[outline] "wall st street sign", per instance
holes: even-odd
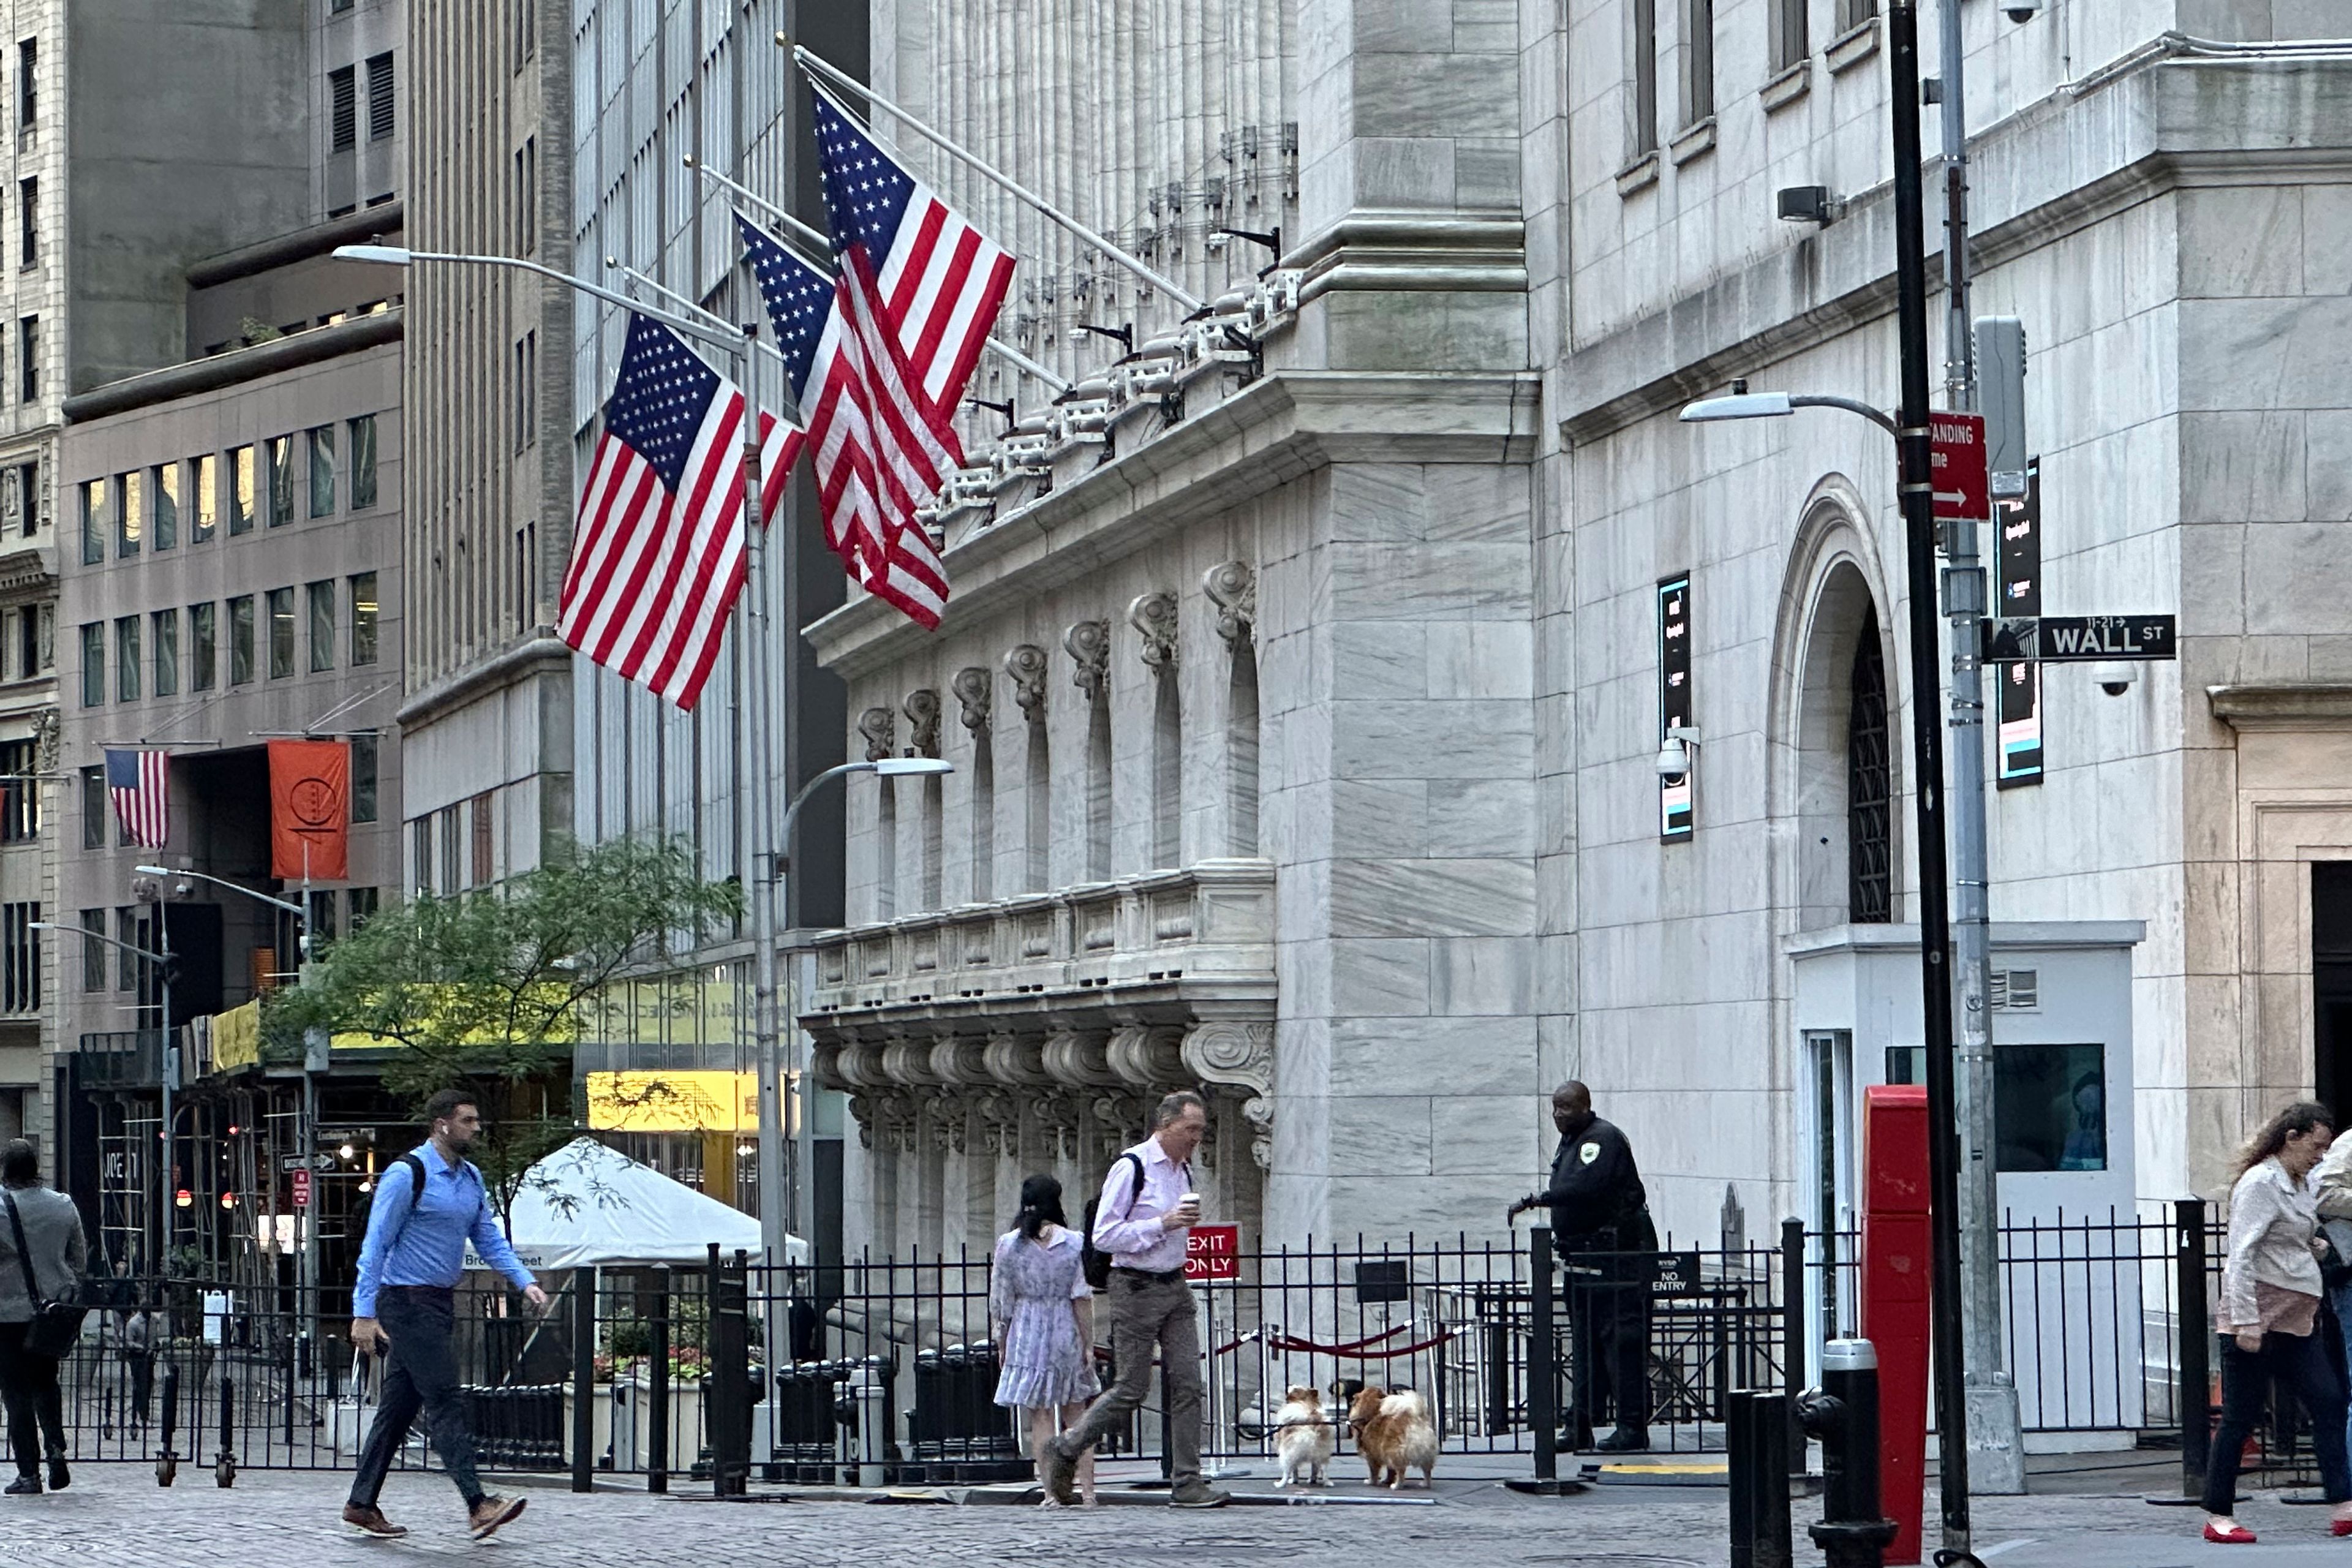
[[[1987,662],[2078,662],[2120,660],[2170,660],[2177,658],[2176,617],[2169,615],[2005,617],[1984,622],[1984,658]]]

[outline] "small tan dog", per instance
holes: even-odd
[[[1275,1484],[1277,1489],[1295,1485],[1328,1486],[1327,1468],[1336,1447],[1336,1426],[1327,1415],[1317,1389],[1295,1384],[1286,1390],[1286,1402],[1277,1413],[1276,1447],[1282,1470]]]
[[[1432,1485],[1439,1443],[1426,1399],[1410,1388],[1392,1391],[1370,1385],[1357,1394],[1349,1412],[1349,1422],[1360,1452],[1368,1465],[1368,1484],[1400,1489],[1410,1468],[1422,1470],[1424,1489]]]

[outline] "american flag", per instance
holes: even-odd
[[[570,565],[561,594],[557,630],[564,643],[686,710],[693,709],[716,659],[724,626],[746,578],[740,460],[745,401],[738,388],[709,368],[668,327],[633,312],[622,363],[581,501]],[[762,511],[772,512],[784,485],[786,429],[762,414]]]
[[[168,752],[158,750],[110,749],[103,751],[106,781],[114,813],[122,831],[133,846],[152,848],[164,847],[169,833]]]

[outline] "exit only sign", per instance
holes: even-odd
[[[1238,1279],[1238,1226],[1234,1225],[1202,1225],[1193,1226],[1188,1234],[1185,1275],[1188,1281]]]

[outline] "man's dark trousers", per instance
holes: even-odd
[[[362,1508],[375,1507],[386,1473],[421,1411],[431,1443],[469,1508],[485,1496],[476,1472],[474,1445],[459,1388],[454,1345],[454,1291],[443,1288],[385,1286],[379,1294],[376,1318],[390,1339],[377,1415],[362,1453],[349,1501]]]
[[[1605,1407],[1620,1430],[1646,1434],[1651,1415],[1651,1389],[1648,1375],[1648,1287],[1643,1254],[1615,1252],[1615,1234],[1604,1231],[1592,1237],[1570,1238],[1560,1248],[1568,1279],[1575,1372],[1579,1373],[1571,1419],[1580,1442],[1593,1429]]]

